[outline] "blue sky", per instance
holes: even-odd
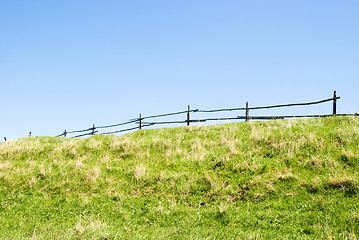
[[[29,131],[38,136],[51,136],[59,134],[65,129],[72,130],[87,128],[93,124],[100,125],[122,122],[141,114],[145,115],[185,110],[188,104],[196,108],[206,109],[244,106],[247,100],[251,106],[319,100],[331,97],[335,89],[341,97],[338,103],[338,112],[345,113],[359,112],[358,102],[359,72],[359,1],[268,1],[264,0],[252,1],[200,1],[111,1],[74,0],[68,1],[28,0],[2,1],[0,3],[0,66],[1,98],[0,138],[12,139],[26,136]],[[309,109],[310,113],[330,113],[332,107],[328,104],[315,108]],[[297,109],[299,114],[308,110]],[[278,113],[267,111],[267,115]]]

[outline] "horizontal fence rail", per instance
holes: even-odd
[[[71,137],[76,138],[95,135],[96,134],[100,134],[104,135],[121,133],[156,125],[177,124],[185,124],[188,126],[192,123],[196,123],[212,121],[242,120],[248,121],[251,120],[272,120],[279,119],[302,118],[313,118],[333,116],[333,115],[338,116],[358,116],[358,114],[337,114],[337,100],[341,99],[337,95],[335,90],[332,98],[310,102],[296,103],[272,105],[266,106],[250,107],[247,101],[245,107],[227,108],[206,110],[200,109],[190,109],[189,105],[187,111],[181,111],[156,115],[144,116],[140,113],[138,118],[133,118],[126,122],[102,126],[95,126],[95,124],[91,127],[86,129],[73,131],[65,131],[57,137]],[[333,107],[332,114],[327,114],[299,115],[265,116],[250,116],[249,114],[250,110],[257,110],[279,108],[287,107],[304,106],[314,105],[323,103],[333,101]],[[227,112],[231,112],[234,111],[245,111],[245,116],[222,117],[197,119],[191,119],[191,113],[206,113]],[[167,121],[148,121],[155,118],[171,117],[179,115],[186,115],[186,118],[181,120]],[[106,132],[102,132],[98,130],[119,127],[131,125],[124,129],[115,130]],[[74,134],[79,133],[78,136]]]

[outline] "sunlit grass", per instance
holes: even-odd
[[[260,122],[252,122],[211,126],[147,130],[143,130],[119,137],[113,136],[95,136],[84,139],[76,139],[41,137],[25,138],[0,144],[0,237],[4,239],[156,239],[234,239],[286,239],[290,238],[309,239],[356,239],[359,234],[359,180],[358,176],[359,160],[359,119],[354,117],[331,117],[318,119]]]

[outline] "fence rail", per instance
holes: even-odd
[[[131,119],[126,122],[96,127],[94,123],[92,127],[83,130],[65,131],[57,137],[65,137],[77,133],[81,133],[71,137],[75,138],[94,135],[97,134],[104,134],[102,135],[121,133],[138,129],[143,129],[143,128],[155,125],[176,124],[185,124],[189,127],[190,123],[195,123],[211,121],[238,120],[243,120],[247,121],[252,120],[268,120],[279,119],[302,118],[313,118],[333,116],[344,116],[353,115],[357,116],[359,114],[337,114],[337,100],[341,99],[337,95],[335,90],[332,98],[317,101],[309,102],[282,104],[265,106],[249,107],[249,103],[247,101],[245,107],[215,109],[208,110],[200,109],[191,109],[189,104],[187,111],[181,111],[156,115],[144,116],[140,113],[138,118]],[[300,106],[306,106],[324,103],[332,101],[333,103],[332,114],[300,115],[259,116],[250,116],[249,114],[250,110],[257,110],[278,108]],[[226,112],[230,112],[233,111],[245,111],[245,116],[223,117],[211,118],[195,119],[191,119],[191,113],[205,113]],[[147,121],[151,119],[180,115],[185,114],[187,115],[186,119],[170,121]],[[136,126],[132,126],[124,129],[115,130],[107,132],[100,132],[99,129],[105,129],[118,127],[127,125],[136,124]]]

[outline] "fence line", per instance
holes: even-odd
[[[112,134],[124,132],[134,130],[139,128],[137,127],[132,127],[134,128],[125,129],[111,132],[103,133],[101,134],[105,135],[108,134]]]
[[[182,111],[170,113],[164,114],[155,115],[143,117],[141,118],[144,119],[155,118],[169,116],[178,115],[186,113],[188,113],[188,109],[187,111]],[[199,110],[197,109],[195,110],[190,110],[190,112],[195,112]]]
[[[312,118],[334,116],[344,116],[353,115],[358,116],[358,114],[337,114],[337,100],[341,98],[337,95],[335,90],[332,98],[317,101],[309,102],[296,103],[272,105],[267,106],[249,107],[249,103],[247,101],[245,107],[214,109],[209,110],[197,109],[191,109],[189,104],[186,111],[181,111],[163,114],[145,116],[143,117],[140,113],[138,118],[131,119],[126,122],[96,127],[94,123],[92,127],[86,129],[73,131],[65,131],[58,136],[66,137],[70,134],[83,133],[72,137],[75,138],[94,135],[98,133],[103,135],[121,133],[155,125],[172,124],[186,124],[188,127],[191,123],[212,121],[233,120],[243,120],[247,121],[252,120],[269,120],[278,119],[301,118]],[[300,106],[306,106],[324,103],[333,101],[333,107],[332,114],[314,115],[295,115],[273,116],[249,116],[249,110],[255,110],[287,107]],[[230,112],[233,111],[245,111],[245,116],[211,118],[197,119],[191,119],[190,113],[203,113],[226,112]],[[185,120],[165,121],[159,121],[155,122],[147,121],[142,121],[155,118],[172,116],[184,114],[187,115]],[[137,124],[137,126],[124,129],[106,132],[100,132],[95,129],[105,129],[127,125],[130,124]]]
[[[136,122],[137,122],[137,118],[136,120],[129,121],[122,123],[110,125],[104,126],[99,126],[95,128],[107,128],[119,126],[130,124]]]

